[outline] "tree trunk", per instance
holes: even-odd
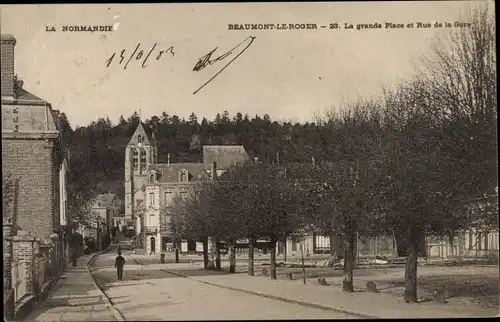
[[[253,238],[249,238],[249,243],[248,262],[248,275],[250,276],[254,276],[254,240]]]
[[[454,255],[454,236],[452,235],[449,236],[450,252],[452,257],[454,257],[455,253]]]
[[[270,277],[272,280],[276,280],[277,279],[276,268],[276,242],[275,240],[270,242],[270,252],[271,258],[270,273]]]
[[[336,245],[335,241],[336,237],[334,233],[330,233],[329,240],[330,238],[330,255],[334,257],[336,256]]]
[[[215,264],[215,269],[219,271],[221,270],[221,262],[220,245],[220,239],[221,238],[217,237],[215,239],[215,257],[216,255]]]
[[[343,287],[343,291],[348,292],[354,292],[353,283],[353,273],[355,257],[355,253],[354,251],[356,239],[356,233],[350,232],[346,235],[346,239],[344,245],[344,274]]]
[[[203,240],[203,255],[204,265],[204,269],[207,269],[209,260],[209,258],[208,251],[209,253],[208,244],[208,237],[205,237]]]
[[[236,255],[235,242],[234,240],[229,243],[229,272],[231,273],[235,273],[236,269]]]
[[[418,303],[417,294],[417,267],[418,249],[420,237],[416,234],[410,234],[408,242],[406,243],[407,247],[407,255],[405,271],[405,284],[404,299],[406,303]]]
[[[180,262],[179,259],[179,255],[181,246],[181,242],[176,242],[175,255],[175,263],[179,263]]]
[[[285,263],[287,260],[287,236],[284,237],[283,246],[283,262]]]

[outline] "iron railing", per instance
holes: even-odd
[[[143,230],[144,233],[150,233],[155,234],[159,232],[160,231],[160,227],[158,226],[144,226],[142,230]]]

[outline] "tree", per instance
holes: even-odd
[[[202,189],[203,185],[197,187],[192,190],[188,199],[187,199],[185,208],[186,212],[185,222],[186,226],[186,235],[190,238],[202,241],[203,245],[204,268],[207,269],[209,260],[208,255],[209,250],[208,247],[208,239],[211,237],[210,232],[210,220],[209,215],[206,210],[208,208],[203,204],[207,201],[206,195]]]
[[[257,221],[258,226],[254,228],[260,237],[268,240],[271,260],[270,273],[271,279],[276,279],[276,244],[281,239],[303,229],[305,224],[303,217],[299,211],[297,211],[299,201],[301,197],[299,190],[295,184],[285,179],[278,166],[267,164],[259,164],[257,166],[257,181],[255,185],[254,199],[255,203],[253,207],[256,217],[261,219]]]
[[[468,13],[467,20],[471,22],[471,28],[462,28],[451,31],[447,42],[441,39],[424,60],[424,65],[417,79],[400,88],[386,99],[386,136],[390,141],[392,161],[387,163],[386,174],[394,179],[389,188],[387,219],[403,235],[408,253],[406,269],[405,300],[409,302],[417,302],[417,255],[421,237],[425,234],[440,236],[450,235],[469,228],[484,217],[484,212],[479,211],[473,212],[467,210],[485,195],[497,195],[496,146],[496,34],[494,21],[487,7],[476,8]],[[478,160],[477,155],[483,156]]]
[[[198,125],[198,120],[196,114],[193,112],[192,112],[189,117],[189,119],[188,123],[192,126]]]
[[[324,145],[323,154],[328,162],[316,162],[313,157],[312,166],[303,170],[310,173],[304,176],[313,180],[308,186],[305,210],[316,214],[308,219],[314,230],[330,235],[332,243],[336,236],[342,235],[344,242],[344,276],[343,291],[353,292],[353,272],[355,257],[356,242],[358,238],[375,236],[384,232],[377,220],[381,210],[378,200],[380,192],[379,187],[381,178],[378,169],[380,165],[380,157],[376,149],[378,138],[380,114],[376,102],[360,100],[339,113],[331,114],[323,123],[324,128],[321,134],[332,138]]]
[[[181,247],[181,243],[183,239],[186,235],[186,200],[181,197],[180,195],[176,195],[172,201],[172,207],[171,212],[164,208],[162,211],[162,215],[166,214],[165,218],[168,218],[168,222],[167,225],[169,229],[169,233],[172,237],[175,250],[175,263],[179,263],[179,255]]]
[[[231,219],[236,221],[238,229],[232,238],[240,237],[247,240],[249,248],[248,251],[248,275],[254,276],[254,247],[260,235],[260,229],[258,213],[253,209],[259,203],[258,196],[259,198],[257,183],[258,185],[258,164],[248,162],[243,164],[233,166],[223,175],[222,179],[228,189],[224,190],[227,195],[227,203],[223,203],[230,209],[232,214]]]
[[[200,136],[197,134],[193,134],[195,135],[192,135],[189,149],[191,153],[195,153],[197,154],[201,152],[201,145]]]

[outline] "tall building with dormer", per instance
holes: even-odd
[[[167,152],[167,163],[158,163],[158,155],[157,142],[153,133],[140,122],[126,149],[125,170],[125,210],[126,218],[136,218],[136,235],[139,242],[139,246],[149,253],[156,253],[169,250],[172,245],[172,231],[169,225],[169,216],[174,209],[173,201],[177,197],[185,198],[195,185],[204,180],[210,180],[221,175],[233,165],[247,161],[249,156],[242,145],[231,145],[203,146],[203,162],[191,163],[178,163],[170,162],[171,156]],[[196,241],[184,240],[181,246],[182,253],[195,252],[202,245],[197,245]]]
[[[69,154],[62,137],[62,127],[59,110],[55,110],[49,102],[33,94],[26,89],[23,81],[15,75],[15,50],[16,40],[13,35],[1,34],[0,38],[1,42],[1,83],[2,147],[2,176],[9,187],[11,197],[3,202],[9,205],[7,210],[5,205],[2,219],[4,238],[14,236],[20,231],[26,231],[46,244],[55,246],[52,259],[52,263],[62,263],[64,254],[68,255],[64,241],[65,235],[63,228],[67,225],[66,175],[69,170]],[[10,263],[19,258],[13,257],[12,244],[4,241],[4,283],[11,281],[11,268]],[[56,232],[59,240],[53,243],[51,237]],[[31,265],[28,261],[27,268]]]

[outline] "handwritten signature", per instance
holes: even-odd
[[[223,60],[234,53],[234,51],[241,47],[246,46],[238,53],[222,68],[216,73],[207,81],[203,85],[193,92],[193,96],[194,95],[207,85],[228,67],[234,61],[250,47],[256,37],[250,36],[244,40],[240,43],[225,53],[217,57],[212,59],[212,56],[219,47],[217,47],[204,56],[200,58],[194,67],[192,71],[198,72],[210,65],[212,65],[219,61]]]

